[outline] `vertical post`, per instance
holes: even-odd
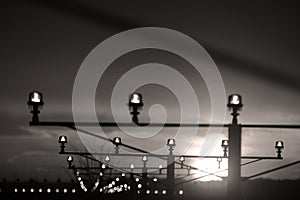
[[[32,114],[32,123],[37,124],[39,122],[39,118],[38,115],[40,112],[38,109],[38,105],[36,104],[31,105],[33,106],[33,108],[31,112]]]
[[[173,200],[174,198],[174,179],[175,163],[175,159],[171,147],[170,150],[167,160],[167,192],[168,200]]]
[[[233,117],[233,120],[229,127],[229,146],[228,169],[229,167],[228,176],[228,181],[227,192],[228,200],[237,200],[241,199],[241,127],[242,126],[237,123],[237,119],[238,113],[234,112],[232,113]]]
[[[146,190],[148,186],[147,185],[148,174],[147,173],[146,162],[144,162],[144,165],[142,171],[142,190],[141,188],[142,195],[145,199],[146,197]]]
[[[130,196],[132,199],[137,195],[136,192],[135,183],[133,170],[131,170],[130,177],[130,190],[129,194],[130,192]]]

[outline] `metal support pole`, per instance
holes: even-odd
[[[228,200],[237,200],[241,199],[241,127],[242,126],[237,123],[237,119],[238,113],[234,112],[233,114],[232,112],[233,117],[233,121],[231,125],[230,123],[229,130],[229,154],[228,165],[229,169],[228,174],[228,181],[227,192]]]
[[[174,198],[174,179],[175,163],[175,158],[172,152],[172,150],[170,147],[170,152],[168,156],[167,163],[167,190],[168,200],[173,200]]]

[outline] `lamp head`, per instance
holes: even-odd
[[[172,147],[176,146],[175,139],[171,138],[170,137],[167,141],[167,146]]]
[[[283,149],[284,148],[284,144],[283,141],[276,141],[275,146],[276,149]]]
[[[221,147],[226,148],[229,146],[229,140],[222,140],[222,142]]]
[[[42,93],[41,93],[37,91],[34,91],[30,93],[29,96],[28,105],[43,105],[44,103],[43,101],[43,97]]]
[[[113,139],[113,143],[118,147],[121,143],[121,138],[120,137],[116,137]]]
[[[110,161],[110,157],[108,156],[106,156],[105,159],[106,162],[109,162]]]
[[[228,97],[228,102],[227,107],[234,110],[235,111],[236,111],[240,110],[243,106],[242,102],[242,98],[241,95],[237,94],[233,94]]]
[[[148,157],[147,156],[143,156],[142,159],[143,162],[147,162],[148,161]]]
[[[134,169],[135,167],[133,163],[130,164],[130,169]]]
[[[185,157],[184,156],[180,156],[179,159],[180,162],[184,162],[185,161]]]
[[[139,93],[132,93],[129,98],[129,104],[127,104],[131,107],[135,106],[139,107],[143,106],[142,95]]]
[[[73,162],[73,157],[72,156],[68,156],[67,160],[69,163]]]
[[[67,140],[67,136],[61,135],[60,137],[59,135],[59,140],[57,141],[61,144],[64,144],[68,142]]]

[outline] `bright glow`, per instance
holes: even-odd
[[[118,182],[120,180],[117,176],[116,181]]]
[[[158,190],[154,190],[154,194],[156,195],[160,192]]]
[[[106,168],[106,165],[104,164],[102,164],[101,168],[104,169]]]
[[[139,178],[136,178],[135,181],[138,182],[139,182]]]
[[[37,92],[33,92],[31,95],[31,101],[34,102],[38,103],[41,102],[41,95]]]
[[[77,192],[76,191],[73,187],[72,192],[73,193]]]
[[[131,163],[130,166],[131,169],[134,169],[135,168],[134,164]]]
[[[68,156],[67,160],[68,162],[72,162],[73,161],[73,157],[72,156]]]
[[[122,177],[125,177],[127,175],[124,173],[122,173]]]
[[[229,141],[227,140],[222,140],[222,142],[221,146],[224,147],[228,147],[229,145]]]
[[[283,141],[276,141],[275,148],[279,148],[280,149],[284,148],[284,144]]]
[[[47,190],[47,193],[50,193],[51,191],[51,189],[49,187]]]
[[[147,162],[148,160],[147,156],[143,156],[142,159],[143,162]]]
[[[109,162],[110,160],[109,156],[106,156],[105,159],[106,162]]]
[[[154,179],[153,177],[153,181],[156,182],[159,180],[155,177]]]
[[[103,172],[101,172],[100,171],[99,176],[103,176]]]
[[[166,190],[162,190],[162,194],[165,195],[167,193]]]
[[[183,190],[179,190],[178,194],[179,192],[179,195],[183,195],[184,191],[183,193]]]
[[[115,144],[120,144],[121,142],[121,138],[117,137],[116,136],[113,140]]]
[[[65,136],[60,136],[59,138],[59,142],[62,143],[66,143],[67,141],[67,137]]]
[[[58,193],[59,193],[59,189],[56,189],[55,192]]]
[[[66,188],[62,190],[64,191],[62,192],[67,193],[67,189]]]
[[[16,189],[15,187],[14,192],[17,193],[18,191],[17,187]]]
[[[150,194],[150,190],[146,190],[146,194]]]
[[[42,189],[40,187],[39,192],[42,193]]]
[[[32,189],[31,187],[30,192],[33,193],[34,191],[33,187]]]
[[[232,95],[231,97],[230,104],[235,105],[239,105],[240,103],[240,96],[236,95]]]
[[[185,157],[184,156],[180,156],[179,159],[180,162],[184,162],[185,161]]]
[[[82,180],[80,176],[76,179],[80,182]]]
[[[142,184],[138,184],[138,186],[137,186],[139,189],[142,188]]]
[[[159,168],[160,169],[164,168],[163,167],[160,163]]]
[[[167,140],[167,145],[170,146],[175,146],[175,139],[174,139],[171,138]]]
[[[137,93],[133,93],[131,96],[130,101],[130,103],[135,104],[140,104],[141,102],[141,95]]]
[[[23,187],[22,192],[26,192],[26,191]]]

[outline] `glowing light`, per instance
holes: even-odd
[[[134,93],[130,96],[130,100],[129,104],[141,104],[142,102],[142,95],[138,93]]]
[[[179,192],[179,195],[183,195],[184,191],[183,193],[183,190],[179,190],[178,194]]]

